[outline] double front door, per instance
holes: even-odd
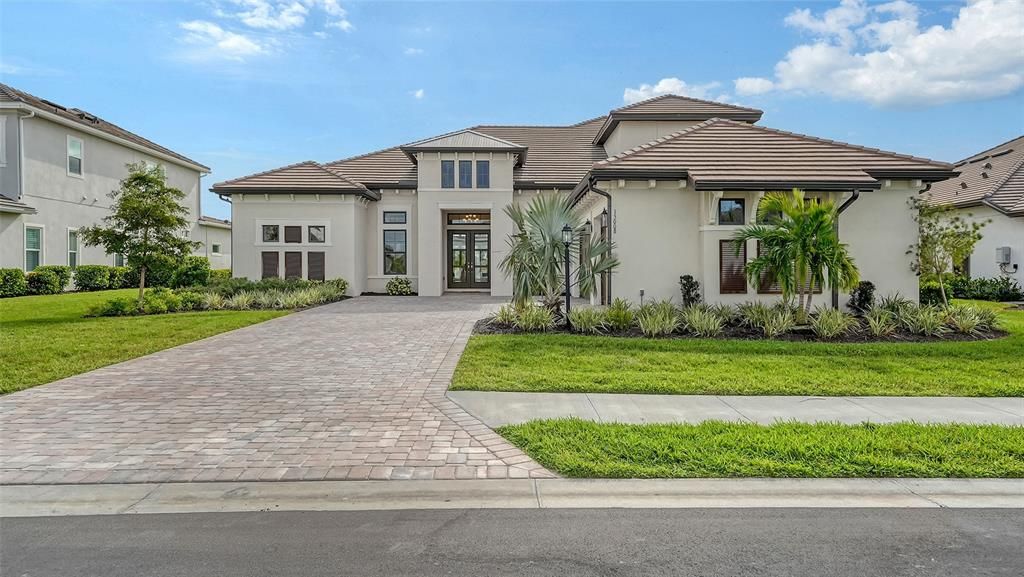
[[[490,289],[490,260],[489,231],[462,231],[448,230],[448,289]]]

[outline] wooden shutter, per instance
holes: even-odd
[[[300,252],[289,251],[285,253],[285,279],[298,278],[302,278],[302,253]]]
[[[302,226],[284,226],[284,239],[286,243],[302,243]]]
[[[745,274],[746,254],[746,243],[739,243],[740,253],[736,253],[737,242],[732,240],[720,240],[720,294],[747,294],[747,286]]]
[[[262,261],[262,278],[277,278],[279,275],[279,253],[275,251],[267,251],[261,253]]]
[[[307,276],[308,280],[312,280],[321,281],[325,280],[325,252],[307,252]]]

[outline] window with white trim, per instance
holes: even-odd
[[[25,226],[25,271],[30,272],[42,264],[43,228],[37,227]]]
[[[71,176],[83,176],[84,143],[81,139],[68,135],[67,140],[67,174]]]
[[[67,246],[67,263],[70,268],[73,269],[77,268],[79,247],[78,249],[78,233],[77,229],[68,229]]]
[[[221,252],[221,244],[217,243],[212,243],[211,246],[211,250],[212,254],[220,254]]]
[[[0,166],[6,166],[6,129],[7,115],[0,115]]]
[[[124,255],[120,253],[116,253],[118,254],[114,254],[114,266],[121,267],[125,266],[125,262]]]

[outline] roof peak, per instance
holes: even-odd
[[[630,110],[655,102],[672,99],[687,102],[697,103],[720,106],[742,111],[763,114],[763,110],[728,103],[719,101],[715,101],[675,94],[665,94],[632,103],[612,110],[608,114]]]

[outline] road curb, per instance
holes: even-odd
[[[385,510],[405,509],[674,508],[837,508],[848,507],[897,508],[1024,508],[1024,479],[685,479],[637,480],[519,479],[515,480],[421,481],[396,482],[356,481],[177,483],[109,485],[11,485],[0,487],[0,516],[11,517],[213,512]]]

